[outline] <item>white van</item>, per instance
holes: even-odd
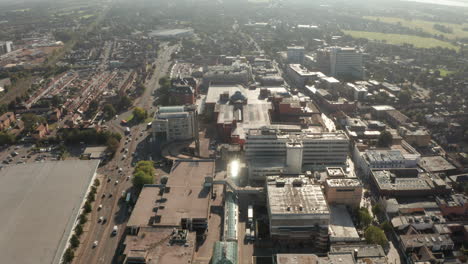
[[[113,230],[111,234],[113,236],[117,235],[118,230],[118,226],[116,225],[114,225]]]

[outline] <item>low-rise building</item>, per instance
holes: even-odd
[[[426,170],[427,172],[436,173],[444,173],[448,175],[452,175],[456,173],[456,167],[453,165],[443,157],[441,156],[429,156],[425,157],[422,157],[420,161],[419,162],[419,166]]]
[[[325,188],[324,189],[328,204],[334,204],[347,205],[353,208],[360,206],[363,188],[362,183],[358,179],[352,178],[343,178],[341,179],[327,179],[324,184]]]
[[[331,244],[339,243],[360,242],[361,239],[353,223],[351,216],[348,212],[347,207],[343,205],[330,205],[329,208],[331,213],[329,226],[330,242]]]
[[[400,235],[400,239],[402,248],[404,249],[406,253],[416,252],[420,250],[421,248],[425,247],[431,251],[435,252],[440,251],[453,250],[454,246],[454,242],[452,240],[449,235],[431,234],[411,234],[409,235]]]
[[[379,195],[389,197],[421,197],[426,195],[447,194],[451,192],[451,188],[442,180],[438,177],[434,175],[430,175],[426,173],[418,173],[418,169],[393,169],[391,170],[372,170],[371,175],[371,181],[379,194]]]
[[[49,134],[48,125],[47,123],[43,124],[40,124],[32,133],[32,137],[37,140],[41,139],[45,137]]]
[[[0,130],[4,130],[10,128],[12,124],[12,123],[16,122],[16,118],[14,113],[12,112],[6,112],[0,116]]]
[[[460,219],[468,219],[468,198],[463,194],[451,194],[449,195],[436,197],[436,201],[441,211],[444,216],[449,217]]]
[[[384,149],[386,150],[366,150],[354,155],[356,165],[363,170],[365,176],[369,176],[372,169],[385,169],[408,168],[416,168],[420,158],[419,154],[404,153],[400,150],[395,149],[393,150]]]
[[[405,141],[412,145],[419,147],[425,147],[429,145],[431,140],[431,137],[428,130],[420,127],[415,129],[409,129],[405,127],[399,127],[398,130],[399,134],[403,137]]]

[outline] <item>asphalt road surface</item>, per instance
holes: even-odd
[[[142,141],[147,140],[148,133],[146,130],[146,124],[141,124],[131,127],[130,135],[123,137],[121,141],[120,146],[112,161],[99,169],[97,173],[102,174],[101,187],[96,196],[96,201],[93,207],[93,212],[88,216],[90,224],[82,237],[80,247],[75,257],[74,263],[81,263],[85,264],[94,263],[113,263],[116,259],[114,256],[118,245],[125,230],[129,215],[127,204],[121,199],[123,191],[128,191],[131,187],[131,179],[127,181],[127,176],[132,175],[133,170],[132,161],[147,159],[138,155],[138,148],[142,146],[148,146]],[[143,95],[135,101],[134,107],[142,107],[151,112],[153,101],[152,92],[159,88],[158,80],[165,75],[166,75],[171,65],[170,59],[172,54],[177,50],[178,46],[170,46],[162,45],[158,57],[155,62],[157,66],[152,78],[146,82],[147,89]],[[107,123],[110,129],[123,133],[123,130],[119,123],[122,117],[130,116],[132,109],[115,118]],[[118,233],[115,237],[111,235],[114,225],[118,226]],[[101,216],[108,220],[105,224],[96,223]],[[93,241],[98,241],[97,247],[93,248]],[[97,212],[97,207],[102,203],[102,209]],[[119,168],[122,168],[122,172],[119,172]],[[102,197],[104,193],[106,197]],[[109,182],[106,180],[110,178]]]

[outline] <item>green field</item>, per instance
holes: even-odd
[[[441,78],[442,77],[445,77],[450,75],[456,72],[454,71],[449,70],[441,68],[440,68],[438,69],[440,73]]]
[[[464,38],[468,38],[468,31],[464,31],[463,28],[468,28],[468,24],[457,24],[437,22],[427,21],[414,19],[412,20],[394,17],[384,17],[366,16],[363,18],[370,20],[378,20],[385,23],[396,24],[400,23],[401,26],[413,29],[419,29],[427,33],[434,35],[442,35],[449,39]],[[450,28],[454,31],[451,33],[445,33],[434,29],[434,24],[439,24]]]
[[[416,36],[409,35],[395,34],[389,34],[376,32],[358,31],[343,30],[344,33],[353,37],[354,38],[363,38],[376,41],[380,41],[389,44],[399,45],[404,44],[410,44],[417,48],[434,48],[439,47],[453,49],[458,51],[460,48],[448,42],[443,41],[432,38],[428,38]]]

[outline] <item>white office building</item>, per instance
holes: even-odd
[[[365,176],[369,176],[372,169],[387,169],[416,168],[420,159],[420,154],[414,153],[403,153],[399,150],[366,150],[365,152],[361,152],[357,155],[355,155],[356,159],[356,166],[361,168],[363,171]]]
[[[249,165],[249,177],[253,180],[261,180],[270,175],[277,175],[282,173],[297,174],[307,170],[315,170],[333,166],[345,166],[349,145],[349,139],[343,131],[318,133],[305,130],[294,132],[285,132],[275,129],[264,128],[260,129],[251,129],[246,137],[245,149],[246,160]]]
[[[156,114],[155,118],[152,124],[153,134],[155,139],[159,137],[164,139],[168,142],[175,141],[181,141],[185,140],[194,139],[196,135],[197,131],[197,115],[195,106],[170,106],[166,107],[159,107]]]
[[[330,71],[332,76],[336,77],[351,76],[358,79],[362,79],[364,77],[363,60],[363,55],[354,48],[332,47],[330,50]]]
[[[320,72],[311,72],[300,64],[289,64],[286,69],[286,73],[289,78],[298,88],[302,88],[306,85],[309,80],[317,80],[324,75]]]

